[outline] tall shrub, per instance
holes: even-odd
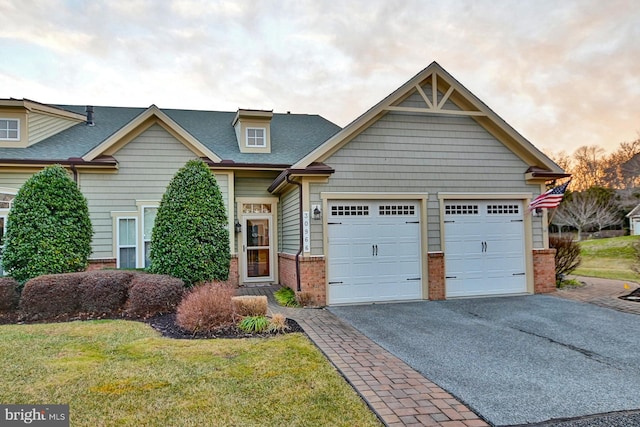
[[[28,179],[17,193],[8,216],[8,225],[2,262],[4,270],[21,283],[40,275],[81,271],[86,269],[91,251],[92,227],[89,217],[87,202],[83,195],[62,166],[53,164]]]
[[[556,273],[556,282],[559,286],[563,278],[563,277],[573,272],[581,263],[580,248],[579,244],[573,240],[572,236],[567,237],[549,237],[549,247],[556,249],[555,257]]]
[[[202,160],[191,160],[177,172],[171,181],[161,201],[152,232],[150,259],[151,263],[150,269],[153,273],[170,275],[182,279],[187,287],[206,281],[224,281],[228,279],[230,261],[229,232],[227,225],[227,218],[220,190],[213,174]]]

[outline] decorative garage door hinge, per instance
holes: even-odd
[[[342,284],[345,282],[339,281],[331,281],[327,283],[331,284]]]
[[[447,276],[444,278],[449,279],[453,279],[458,277],[456,276]]]
[[[326,224],[331,225],[339,225],[343,223],[339,222],[329,222]]]
[[[523,219],[512,219],[511,222],[523,222]]]
[[[409,224],[418,224],[421,222],[417,221],[407,221],[404,223]]]
[[[416,277],[418,278],[408,278],[405,280],[415,280],[413,281],[417,280],[421,280],[421,277]]]
[[[456,221],[452,220],[445,220],[444,223],[453,223]]]
[[[516,276],[523,276],[526,274],[523,272],[519,273],[514,273],[511,275]]]

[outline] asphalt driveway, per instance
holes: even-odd
[[[544,295],[332,307],[330,311],[349,323],[431,380],[454,395],[495,425],[512,425],[616,411],[640,409],[640,316]]]

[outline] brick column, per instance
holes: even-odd
[[[534,293],[548,293],[556,290],[555,275],[555,249],[534,249],[533,252],[534,287]]]
[[[326,305],[326,288],[325,261],[323,256],[302,256],[299,258],[300,268],[300,276],[301,292],[307,293],[313,305],[322,306]],[[295,256],[294,254],[278,253],[279,271],[279,282],[282,286],[286,286],[297,291]]]
[[[428,296],[430,300],[445,300],[445,277],[444,252],[430,252],[428,255]]]

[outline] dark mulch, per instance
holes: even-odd
[[[203,339],[226,338],[238,338],[269,337],[285,333],[304,332],[301,326],[292,319],[287,318],[286,323],[288,327],[285,331],[276,333],[259,333],[252,334],[244,332],[233,325],[211,332],[199,332],[194,334],[179,327],[175,321],[175,313],[164,314],[155,316],[147,319],[133,318],[122,313],[115,315],[82,314],[74,316],[63,315],[52,319],[31,320],[27,321],[21,316],[19,312],[0,312],[0,324],[52,323],[82,320],[117,319],[126,320],[141,321],[146,323],[166,337],[178,339]]]
[[[619,298],[629,301],[636,302],[640,302],[640,288],[637,288],[637,289],[631,292],[630,294],[622,296]]]
[[[166,337],[180,339],[201,339],[224,338],[237,338],[268,337],[284,333],[299,332],[304,332],[297,322],[291,319],[287,318],[286,323],[288,327],[284,332],[276,333],[267,333],[253,334],[247,333],[239,329],[234,325],[229,326],[212,332],[199,332],[195,333],[187,331],[179,327],[175,321],[175,313],[171,313],[153,317],[145,321],[152,327],[160,332]]]

